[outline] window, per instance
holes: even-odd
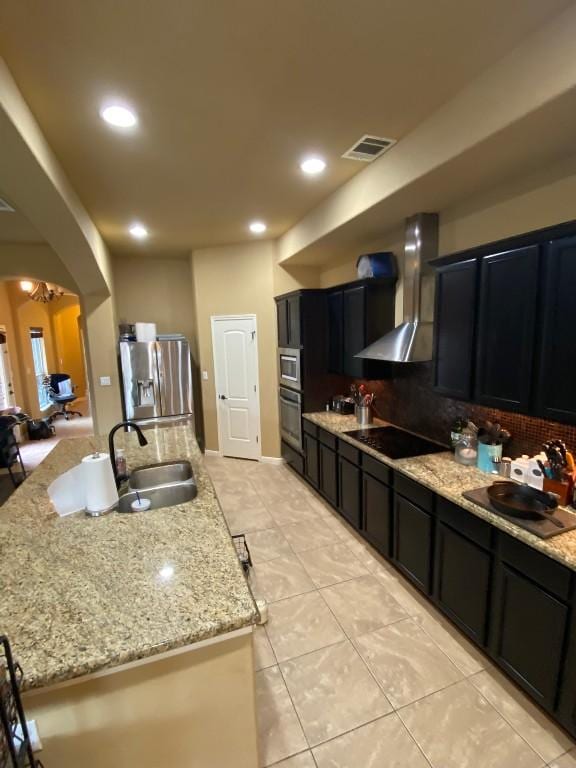
[[[39,327],[30,328],[30,335],[33,359],[37,385],[38,398],[40,410],[45,410],[50,407],[51,403],[48,397],[47,389],[44,385],[44,379],[48,373],[44,340],[43,335],[43,329]]]

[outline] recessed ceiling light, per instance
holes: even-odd
[[[136,113],[128,107],[118,104],[108,104],[101,109],[100,114],[103,120],[114,127],[125,128],[130,128],[135,126],[138,120]]]
[[[254,234],[262,234],[267,230],[267,226],[264,222],[260,221],[252,221],[249,226],[250,231]]]
[[[146,227],[139,223],[136,223],[130,226],[129,231],[130,235],[136,239],[142,240],[147,238],[149,234]]]
[[[323,158],[316,156],[306,158],[301,162],[300,167],[303,172],[309,175],[316,175],[321,173],[325,170],[326,166],[326,162]]]
[[[28,293],[31,292],[34,287],[34,283],[32,281],[24,280],[20,282],[20,286],[21,290]]]

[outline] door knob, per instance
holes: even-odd
[[[221,400],[225,400],[228,398],[224,395],[219,395],[219,399]]]

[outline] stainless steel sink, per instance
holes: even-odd
[[[173,484],[137,491],[141,498],[148,498],[151,502],[150,510],[165,507],[169,507],[190,501],[197,496],[197,490],[196,483],[192,482]],[[136,490],[129,490],[120,496],[118,506],[118,512],[132,512],[131,505],[137,498],[137,494]]]
[[[165,462],[148,465],[136,468],[131,472],[129,480],[129,488],[139,490],[176,483],[180,483],[185,482],[193,478],[193,472],[190,462],[185,460],[181,460],[173,462]]]
[[[131,504],[140,496],[141,499],[149,499],[151,503],[150,509],[172,506],[190,501],[197,496],[197,488],[191,464],[186,460],[181,460],[147,465],[134,469],[130,475],[129,482],[119,499],[118,512],[132,512]]]

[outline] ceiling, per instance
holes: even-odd
[[[76,0],[21,0],[0,5],[0,49],[17,83],[68,176],[111,250],[174,255],[196,247],[248,240],[247,222],[258,217],[268,221],[270,236],[279,236],[365,164],[339,158],[364,133],[401,139],[471,79],[568,5],[571,0],[434,0],[302,0],[182,1],[178,0],[101,0],[90,4]],[[122,134],[107,127],[97,115],[102,101],[115,98],[126,100],[137,110],[141,122],[135,132]],[[322,153],[330,163],[321,178],[304,178],[297,167],[300,157],[309,152]],[[127,235],[127,226],[136,219],[146,223],[152,236],[146,243],[136,244]]]

